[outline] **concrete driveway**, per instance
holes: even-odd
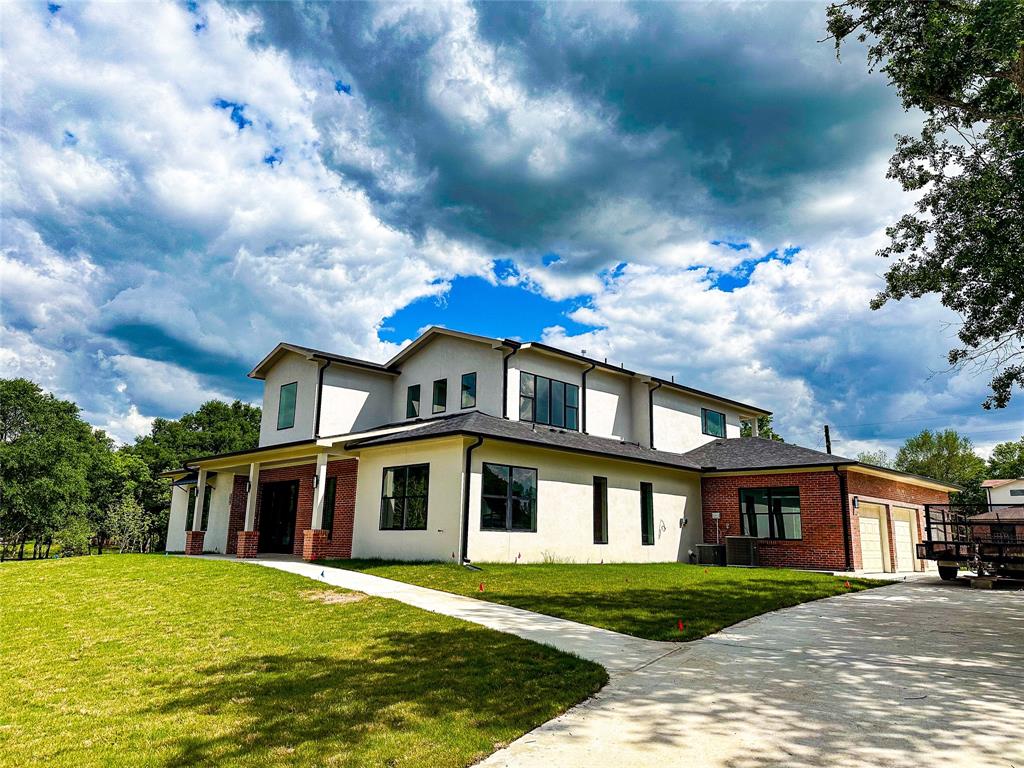
[[[616,675],[595,698],[534,730],[480,764],[487,766],[616,766],[720,766],[732,768],[852,766],[1024,767],[1024,592],[973,590],[932,577],[802,605],[750,620],[702,640],[687,644],[638,670]]]

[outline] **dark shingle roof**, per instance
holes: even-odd
[[[618,440],[583,434],[579,432],[508,420],[475,411],[428,422],[408,430],[352,441],[346,447],[368,447],[438,437],[458,435],[478,436],[568,451],[661,465],[686,470],[699,470],[700,466],[680,454],[654,450]]]
[[[705,468],[723,471],[755,469],[769,469],[810,466],[826,466],[856,464],[854,460],[790,444],[763,438],[747,437],[739,438],[717,439],[683,454],[684,458]]]

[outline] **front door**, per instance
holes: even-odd
[[[259,529],[259,551],[271,553],[293,553],[293,546],[299,484],[297,480],[291,481],[264,483],[261,489],[261,503]]]

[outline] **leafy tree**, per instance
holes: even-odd
[[[19,557],[23,556],[26,542],[48,540],[70,520],[85,517],[89,509],[90,495],[89,476],[94,463],[95,436],[91,427],[79,418],[77,405],[45,393],[32,381],[20,379],[0,379],[0,542],[0,559],[9,557],[16,548]]]
[[[964,491],[953,495],[955,501],[967,503],[983,503],[986,498],[980,484],[986,473],[986,464],[975,452],[971,440],[953,430],[935,431],[925,430],[916,436],[908,438],[897,454],[893,464],[895,469],[929,477],[962,486]]]
[[[133,445],[124,447],[120,452],[143,463],[149,472],[140,486],[138,496],[145,514],[151,537],[162,538],[166,532],[170,503],[170,488],[168,482],[159,476],[163,472],[181,467],[188,458],[249,449],[258,447],[261,409],[237,400],[230,404],[212,399],[205,403],[195,412],[186,414],[177,420],[159,418],[154,421],[150,434],[137,439]]]
[[[758,430],[758,436],[767,439],[775,440],[781,442],[785,442],[783,438],[773,429],[773,416],[769,415],[764,415],[757,418]],[[746,422],[741,423],[741,437],[752,437],[752,432],[751,426]]]
[[[879,467],[893,468],[893,461],[885,450],[878,450],[876,451],[864,451],[857,454],[856,460],[861,463]]]
[[[1018,441],[1009,441],[997,444],[994,449],[988,463],[989,476],[993,478],[1006,479],[1024,478],[1024,436]]]
[[[867,56],[870,69],[880,67],[901,97],[904,108],[921,110],[926,118],[920,136],[900,136],[887,173],[907,191],[921,192],[913,213],[906,214],[887,230],[890,241],[878,254],[899,259],[887,270],[885,287],[871,303],[876,310],[889,301],[937,292],[943,304],[961,315],[960,345],[947,354],[952,367],[974,363],[991,371],[991,392],[982,407],[1006,407],[1014,389],[1024,387],[1024,261],[1020,251],[1024,238],[1024,3],[1017,0],[924,0],[902,3],[889,0],[842,0],[829,6],[826,21],[837,52],[852,35],[862,42],[870,40]]]
[[[149,519],[139,502],[132,495],[126,495],[117,501],[108,509],[104,522],[106,531],[112,540],[117,543],[120,552],[133,551],[145,551],[150,538]]]
[[[65,521],[61,528],[53,534],[53,544],[61,557],[87,555],[90,551],[90,544],[95,532],[87,517],[76,515]]]

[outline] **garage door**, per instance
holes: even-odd
[[[915,512],[907,508],[893,508],[893,536],[896,558],[896,571],[914,571],[914,530],[913,521]]]
[[[865,571],[872,572],[883,572],[881,521],[882,508],[872,505],[862,503],[858,511],[859,519],[860,540],[862,557],[862,566]]]

